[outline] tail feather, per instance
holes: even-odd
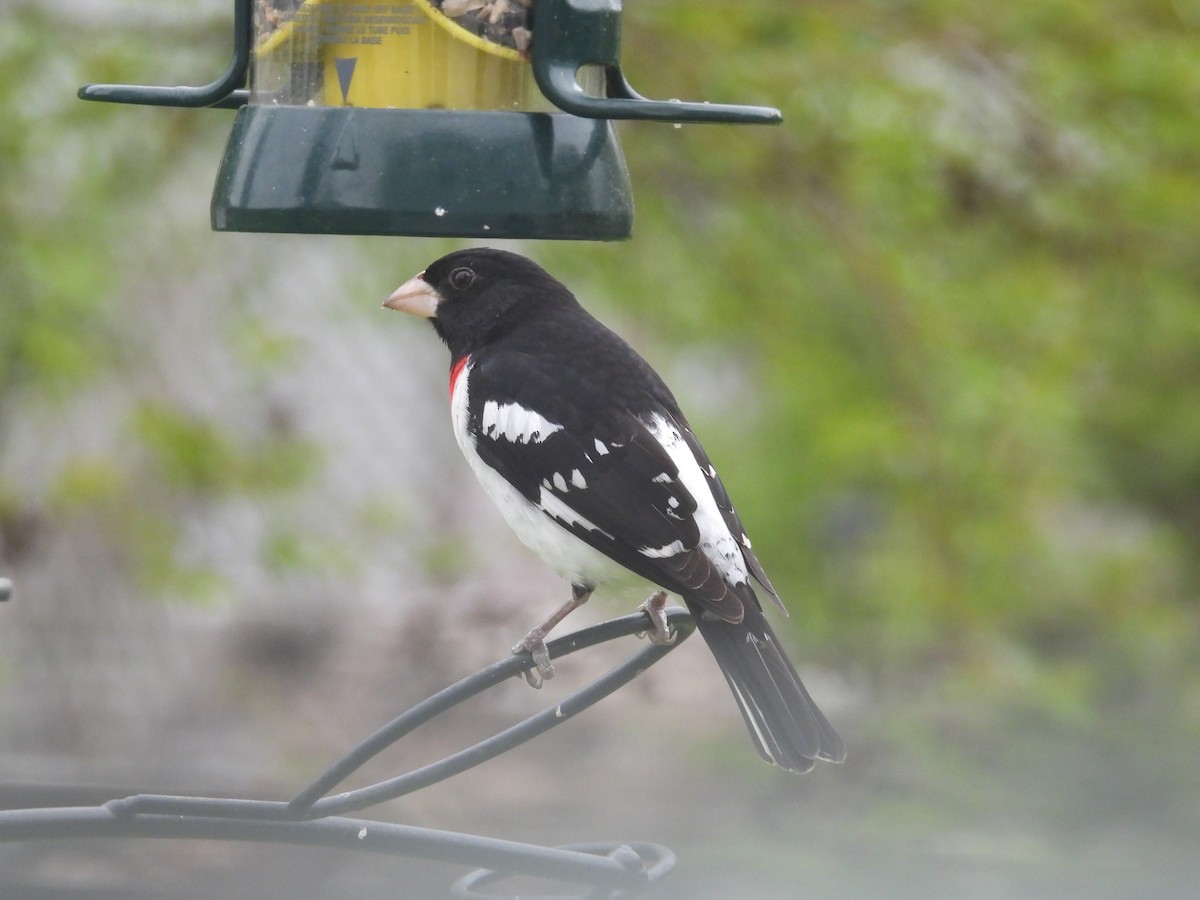
[[[810,770],[817,759],[841,763],[847,754],[843,742],[817,707],[785,654],[757,604],[746,604],[744,619],[739,624],[723,621],[707,612],[695,613],[699,630],[717,661],[729,685],[760,755],[767,761],[799,774]]]

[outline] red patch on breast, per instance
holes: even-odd
[[[471,356],[467,355],[456,361],[451,368],[449,382],[449,393],[452,398],[458,378],[464,369],[469,362]]]

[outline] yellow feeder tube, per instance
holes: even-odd
[[[404,3],[362,2],[358,0],[307,0],[279,23],[258,23],[260,38],[255,50],[256,101],[306,105],[420,109],[509,110],[547,109],[547,104],[534,83],[530,64],[519,51],[478,37],[446,16],[427,0]],[[261,34],[273,24],[275,30]]]

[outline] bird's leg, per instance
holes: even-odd
[[[588,601],[592,592],[592,588],[572,584],[572,598],[560,606],[543,622],[528,632],[523,639],[512,647],[512,653],[517,656],[527,651],[531,653],[536,669],[527,670],[523,673],[530,686],[536,689],[541,687],[545,679],[553,678],[554,670],[545,642],[546,635],[574,610]]]
[[[638,637],[647,636],[651,643],[659,645],[668,645],[674,642],[676,635],[673,629],[669,627],[665,613],[668,596],[665,591],[659,590],[653,594],[637,608],[637,611],[644,612],[650,620],[652,627],[652,631],[639,633]]]

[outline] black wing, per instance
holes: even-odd
[[[679,479],[679,469],[640,415],[613,400],[627,392],[591,381],[583,371],[540,354],[506,353],[484,356],[472,366],[469,414],[478,454],[547,515],[589,545],[635,573],[734,623],[742,619],[744,602],[756,602],[747,582],[731,586],[700,547],[700,530],[695,520],[696,500]],[[560,428],[528,440],[515,440],[483,425],[487,401],[531,410]],[[677,421],[666,407],[658,414]],[[725,508],[729,501],[721,487]],[[682,434],[687,425],[676,425]]]
[[[744,527],[720,478],[704,450],[684,418],[679,414],[677,422],[684,439],[699,464],[728,529],[737,542],[748,571],[766,591],[777,608],[786,616],[787,610],[753,551],[751,544]]]

